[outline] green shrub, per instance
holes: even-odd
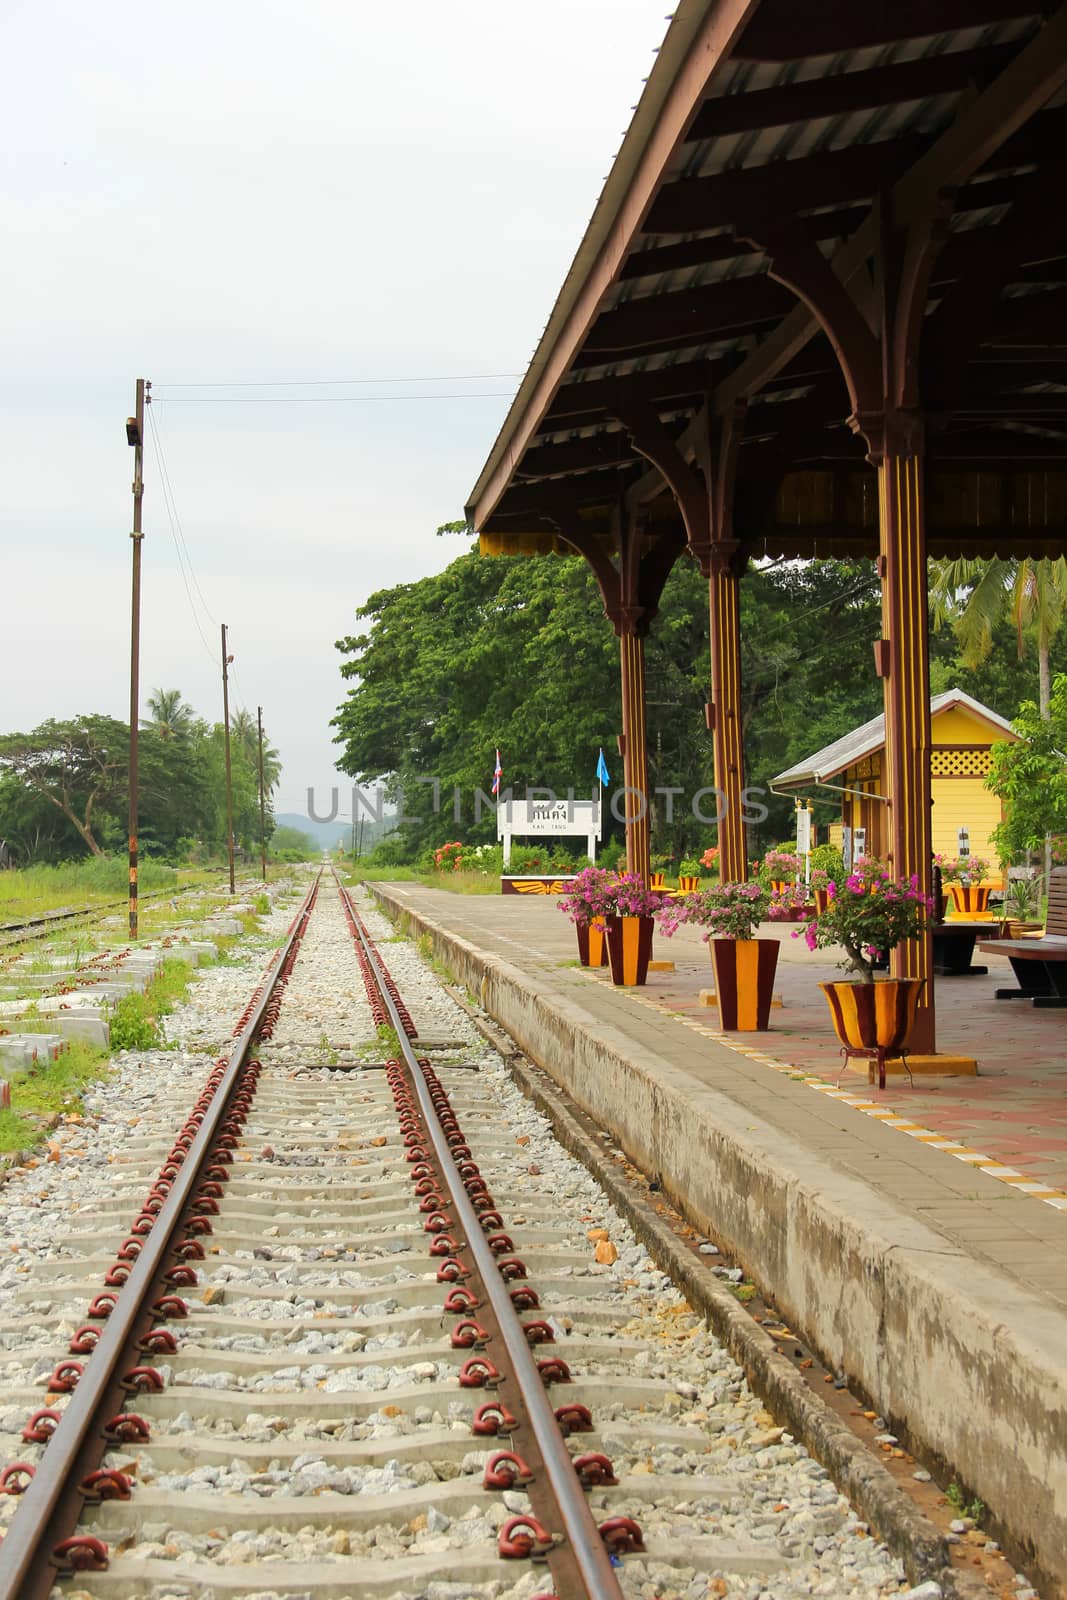
[[[830,844],[822,844],[813,848],[810,854],[810,865],[813,872],[819,870],[827,872],[831,880],[840,883],[844,876],[844,866],[842,852],[838,847]]]
[[[132,992],[121,999],[112,1014],[110,1021],[111,1047],[113,1051],[129,1050],[140,1051],[158,1048],[162,1042],[154,1015],[150,1016],[146,997],[140,993]]]

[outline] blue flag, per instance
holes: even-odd
[[[606,784],[610,784],[610,777],[602,748],[600,748],[598,762],[596,772],[596,776],[599,783]]]

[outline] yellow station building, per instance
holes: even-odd
[[[991,766],[990,749],[993,743],[1018,739],[1009,722],[961,690],[953,688],[931,699],[932,748],[931,753],[932,835],[934,854],[957,856],[959,828],[968,829],[971,853],[993,863],[987,882],[1000,882],[997,853],[990,837],[1004,817],[1003,802],[984,785]],[[831,841],[839,843],[842,826],[866,830],[866,854],[882,858],[889,847],[883,768],[885,749],[885,718],[878,716],[773,779],[773,790],[827,800],[836,791],[841,801],[841,822],[831,828]]]

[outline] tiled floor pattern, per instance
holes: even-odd
[[[892,1080],[884,1093],[864,1093],[840,1083],[842,1064],[827,1012],[812,1003],[815,980],[838,975],[831,969],[814,974],[792,962],[780,966],[776,990],[781,992],[785,1007],[774,1010],[768,1035],[726,1034],[712,1023],[717,1011],[702,1005],[697,994],[711,982],[708,970],[680,963],[676,973],[651,975],[647,989],[627,989],[628,998],[754,1061],[789,1075],[804,1084],[1062,1211],[1067,1211],[1067,1106],[1063,1092],[1067,1069],[1067,1014],[1041,1013],[992,998],[993,986],[1007,982],[1006,968],[990,976],[941,981],[938,988],[941,1049],[978,1056],[980,1076],[915,1080],[914,1088]],[[590,981],[606,983],[606,973],[585,971]]]

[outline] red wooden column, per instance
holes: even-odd
[[[748,866],[742,803],[744,780],[744,762],[741,705],[739,582],[730,555],[712,547],[708,565],[711,670],[711,700],[708,713],[712,731],[714,776],[720,820],[718,830],[720,875],[725,883],[746,881]]]
[[[880,507],[880,571],[882,580],[884,641],[878,650],[879,666],[884,675],[889,852],[894,877],[915,877],[923,894],[933,894],[931,790],[930,784],[931,736],[928,634],[928,595],[922,433],[918,427],[902,428],[891,423],[882,429],[881,453],[872,452],[879,475]],[[891,955],[892,976],[925,979],[912,1036],[911,1050],[922,1055],[936,1051],[932,937],[929,933],[922,939],[904,941]]]
[[[623,761],[627,872],[639,875],[647,884],[650,874],[650,825],[648,791],[647,740],[644,633],[624,620],[619,627],[622,716],[622,736],[619,742]]]

